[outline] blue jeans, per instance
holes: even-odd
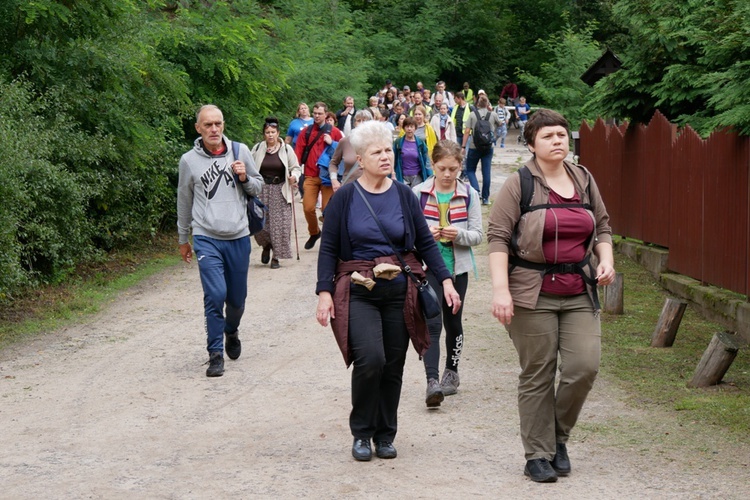
[[[204,293],[205,324],[207,336],[207,352],[224,352],[224,333],[232,333],[237,330],[244,312],[247,293],[247,281],[250,253],[250,240],[249,236],[233,240],[221,240],[199,235],[194,237],[194,249]],[[224,312],[226,307],[226,317]]]
[[[466,162],[467,174],[470,184],[475,190],[480,191],[476,175],[477,166],[480,160],[482,164],[482,173],[483,181],[481,191],[481,196],[483,203],[489,200],[490,193],[491,171],[491,163],[494,149],[491,148],[488,152],[482,155],[475,149],[471,148],[468,150]]]

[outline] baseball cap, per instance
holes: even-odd
[[[479,95],[480,94],[485,94],[486,96],[486,92],[482,89],[480,89],[477,94]]]
[[[407,85],[405,85],[402,90],[410,90],[410,87]]]

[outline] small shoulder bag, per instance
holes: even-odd
[[[248,226],[251,237],[263,230],[265,226],[268,209],[265,204],[262,203],[258,197],[246,194],[247,200],[247,208]],[[235,160],[239,160],[239,147],[240,143],[232,141],[232,149]]]

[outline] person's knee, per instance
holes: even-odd
[[[370,352],[370,353],[365,352],[360,354],[354,361],[354,364],[358,372],[358,377],[365,379],[381,378],[385,364],[385,357],[380,354]]]
[[[598,358],[587,358],[583,358],[561,364],[560,369],[560,379],[569,384],[587,386],[591,387],[598,375],[599,369],[599,363]]]

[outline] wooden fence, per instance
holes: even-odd
[[[580,162],[592,171],[604,198],[615,234],[669,248],[669,270],[742,294],[750,296],[750,139],[728,131],[716,131],[707,139],[702,139],[689,127],[679,129],[657,111],[648,125],[633,125],[609,126],[599,119],[591,129],[585,122],[580,129]]]

